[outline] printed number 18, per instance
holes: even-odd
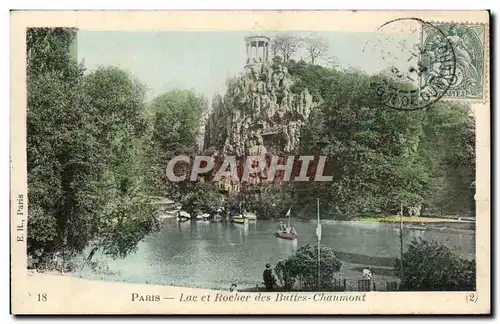
[[[47,301],[47,294],[45,293],[40,293],[36,296],[38,297],[38,302],[43,302]]]

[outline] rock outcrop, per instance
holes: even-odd
[[[206,125],[205,142],[205,148],[212,147],[225,155],[232,155],[241,156],[253,154],[264,154],[268,152],[276,152],[293,153],[298,147],[302,127],[308,119],[311,109],[316,105],[311,94],[305,89],[298,93],[294,93],[292,89],[295,82],[294,78],[288,71],[285,65],[274,62],[255,61],[247,65],[243,74],[228,82],[228,90],[224,98],[218,96],[214,97],[212,105],[213,111]]]

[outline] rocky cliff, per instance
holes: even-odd
[[[291,91],[295,82],[294,78],[288,71],[285,65],[275,62],[266,62],[258,61],[246,66],[243,74],[229,81],[227,93],[224,97],[218,96],[214,97],[212,105],[213,111],[207,122],[205,136],[205,149],[212,148],[225,155],[233,155],[240,156],[258,154],[263,154],[267,152],[278,153],[293,153],[298,147],[301,129],[309,117],[311,109],[317,105],[306,88],[297,94]]]

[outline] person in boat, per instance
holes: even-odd
[[[266,290],[272,290],[276,284],[276,279],[273,274],[272,271],[271,266],[268,262],[265,267],[267,267],[266,268],[263,273],[263,276],[264,284],[266,288]]]
[[[284,232],[285,226],[281,220],[280,221],[278,227],[278,228],[280,232]]]

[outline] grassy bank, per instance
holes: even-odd
[[[455,219],[444,218],[432,217],[415,217],[403,216],[402,218],[403,222],[410,223],[423,223],[446,222],[460,222]],[[366,217],[362,217],[357,219],[357,221],[368,222],[400,222],[402,217],[395,215],[393,216],[388,216]]]
[[[335,255],[342,261],[353,264],[360,264],[374,266],[389,266],[389,267],[394,265],[394,258],[390,257],[370,256],[356,253],[352,253],[334,250]]]

